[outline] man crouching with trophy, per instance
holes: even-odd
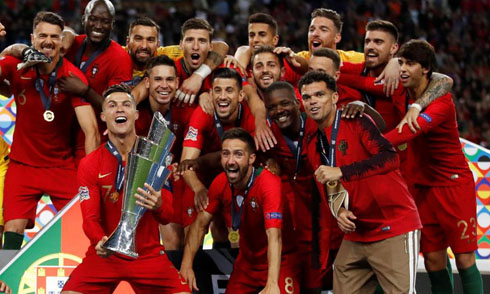
[[[148,138],[137,138],[135,131],[135,121],[138,117],[135,101],[126,85],[116,85],[109,88],[103,95],[105,99],[102,108],[101,118],[107,125],[109,141],[81,160],[78,172],[80,202],[83,218],[83,228],[91,244],[82,262],[73,272],[63,288],[63,293],[112,293],[122,279],[128,282],[136,293],[190,293],[188,286],[166,255],[163,247],[160,243],[158,224],[166,224],[172,213],[172,193],[166,188],[161,189],[161,184],[152,184],[148,175],[155,165],[151,157],[165,156],[161,143],[153,141],[153,132],[162,133],[161,126],[151,128]],[[143,158],[146,163],[150,157],[150,164],[140,164],[132,166],[135,157]],[[112,232],[111,239],[116,238],[114,242],[118,248],[104,244]],[[143,187],[132,183],[138,182],[138,178],[148,179]],[[154,174],[161,174],[163,169],[161,165]],[[131,236],[134,230],[137,237]],[[134,241],[134,248],[129,248]],[[130,217],[137,214],[138,218]]]

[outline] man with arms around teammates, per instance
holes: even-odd
[[[415,133],[407,126],[403,126],[401,133],[395,129],[385,135],[395,146],[409,141],[408,150],[409,169],[406,176],[414,185],[412,191],[423,223],[421,246],[425,264],[432,286],[432,293],[453,293],[452,274],[447,268],[447,247],[450,246],[455,255],[456,264],[462,281],[464,294],[483,293],[482,279],[477,267],[474,252],[477,248],[475,187],[473,177],[461,149],[454,105],[451,94],[447,93],[434,100],[417,118],[417,124],[421,127]],[[428,42],[419,40],[411,40],[402,46],[398,55],[401,67],[400,76],[402,84],[408,91],[410,102],[418,101],[428,86],[436,63],[434,49]]]

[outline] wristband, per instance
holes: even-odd
[[[416,103],[413,103],[409,105],[408,108],[416,108],[420,113],[422,110],[422,109],[421,105]]]
[[[194,73],[198,74],[200,76],[204,79],[212,72],[211,68],[207,65],[206,64],[202,64]]]

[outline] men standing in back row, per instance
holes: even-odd
[[[86,85],[87,81],[81,72],[68,61],[60,56],[61,41],[64,23],[61,17],[51,12],[39,12],[34,19],[31,39],[33,47],[51,59],[51,63],[43,63],[18,72],[17,67],[19,60],[9,56],[0,60],[0,79],[8,79],[17,105],[16,129],[10,154],[11,160],[5,180],[4,208],[5,226],[5,249],[19,249],[22,243],[24,228],[33,228],[37,202],[44,193],[50,195],[55,207],[59,210],[75,196],[77,191],[75,162],[72,151],[73,127],[77,120],[85,135],[85,152],[89,153],[99,145],[99,135],[93,108],[78,96],[70,95],[60,90],[59,81],[62,77],[76,76]]]

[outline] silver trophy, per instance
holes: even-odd
[[[123,206],[120,220],[118,226],[103,245],[103,247],[112,251],[134,258],[138,257],[135,246],[136,229],[141,218],[147,209],[136,204],[136,199],[134,196],[137,192],[137,188],[144,188],[144,182],[148,183],[155,190],[160,190],[169,177],[171,172],[167,167],[171,162],[172,158],[170,151],[175,139],[175,135],[169,130],[168,126],[169,122],[166,121],[160,112],[156,112],[153,117],[148,136],[146,137],[138,137],[135,148],[129,154],[124,187],[124,191]]]

